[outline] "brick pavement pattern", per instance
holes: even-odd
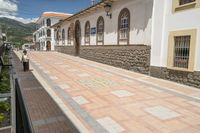
[[[34,76],[31,71],[27,72],[23,72],[22,65],[19,59],[16,55],[13,54],[13,58],[14,66],[13,64],[20,85],[23,96],[25,100],[25,104],[27,108],[28,114],[29,114],[32,126],[35,133],[78,133],[78,131],[64,114],[58,106],[48,94],[38,81]]]
[[[174,133],[196,133],[200,131],[200,90],[168,81],[163,80],[150,77],[149,76],[136,73],[106,65],[67,55],[55,52],[31,52],[30,55],[31,62],[33,69],[43,76],[43,80],[52,86],[52,89],[60,99],[64,102],[89,131],[104,133],[102,132],[117,133],[159,133],[167,132]],[[28,91],[26,96],[31,97],[39,95],[43,97],[42,93],[34,95],[32,92]],[[32,108],[32,112],[37,116],[37,110],[40,110],[40,108]],[[41,105],[43,108],[43,103],[40,98],[38,101]],[[35,82],[30,84],[35,86]],[[38,89],[34,89],[33,91],[38,91]]]

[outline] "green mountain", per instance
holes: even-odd
[[[3,32],[7,33],[7,37],[9,42],[12,42],[19,46],[27,42],[33,41],[30,39],[32,38],[32,34],[36,29],[36,25],[35,23],[31,23],[25,24],[21,22],[11,19],[3,17],[1,18],[0,19],[0,27],[1,27]]]

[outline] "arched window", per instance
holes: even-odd
[[[125,44],[129,44],[129,40],[130,26],[130,13],[128,9],[126,8],[122,10],[119,15],[118,22],[118,44],[122,43]]]
[[[58,46],[59,44],[59,30],[57,30],[56,35],[56,40]]]
[[[98,18],[97,23],[97,44],[103,44],[104,42],[104,20],[102,16]]]
[[[71,27],[69,27],[68,30],[68,44],[71,44]]]
[[[63,28],[62,33],[62,44],[65,45],[65,30]]]
[[[88,20],[85,25],[85,44],[90,44],[90,22]]]
[[[45,34],[44,28],[42,31],[42,36],[46,35]]]
[[[47,29],[47,37],[51,37],[51,30],[49,29]]]
[[[47,20],[47,26],[51,26],[51,21],[49,17]]]

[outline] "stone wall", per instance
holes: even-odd
[[[94,61],[110,65],[137,72],[145,74],[147,74],[149,73],[150,63],[150,46],[142,45],[131,45],[127,46],[115,45],[110,46],[103,45],[99,46],[81,46],[80,51],[80,57],[83,58]]]
[[[71,55],[75,55],[75,47],[73,46],[55,46],[55,51],[67,54]]]
[[[163,67],[159,67],[151,66],[150,69],[150,75],[154,77],[165,79],[180,83],[191,86],[195,87],[200,88],[200,71],[190,72],[180,71],[168,69]]]

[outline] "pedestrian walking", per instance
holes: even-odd
[[[21,60],[23,64],[23,67],[24,71],[28,71],[29,69],[29,59],[27,54],[27,50],[25,50],[23,51],[22,60]]]

